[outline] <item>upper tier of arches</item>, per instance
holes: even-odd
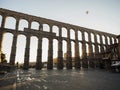
[[[13,11],[2,9],[0,9],[0,26],[1,28],[5,28],[17,31],[23,31],[24,33],[25,28],[27,28],[36,30],[40,31],[39,30],[47,32],[51,32],[55,33],[57,37],[63,37],[66,41],[66,39],[70,39],[74,41],[75,40],[88,42],[102,44],[106,44],[108,45],[113,44],[119,41],[117,40],[116,35],[94,30],[81,27],[73,25],[60,22],[52,20],[39,17],[29,15],[21,13],[18,13]]]

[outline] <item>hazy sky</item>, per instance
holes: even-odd
[[[37,16],[51,19],[55,20],[72,24],[84,27],[93,29],[110,33],[117,34],[117,35],[120,34],[120,0],[0,0],[0,8],[4,8],[20,12],[26,13],[28,14]],[[87,11],[90,13],[86,14],[86,12]]]
[[[102,31],[111,32],[109,33],[119,34],[120,32],[120,17],[120,0],[0,0],[0,6],[1,8],[5,8],[21,12],[26,13],[33,15],[42,17],[47,18],[64,22],[73,24],[90,28],[96,29]],[[89,13],[87,14],[84,12],[89,11]]]

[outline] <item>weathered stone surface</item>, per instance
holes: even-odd
[[[113,37],[116,42],[116,35],[90,29],[78,26],[65,23],[52,20],[40,17],[30,15],[22,13],[9,10],[0,8],[0,14],[2,17],[1,25],[0,30],[0,54],[1,52],[3,37],[4,34],[9,32],[9,33],[13,34],[13,39],[11,52],[10,57],[10,63],[14,65],[15,63],[16,53],[16,49],[17,37],[22,34],[23,35],[26,37],[26,45],[24,59],[24,68],[27,69],[29,68],[29,60],[30,54],[29,56],[30,50],[30,37],[35,36],[38,38],[38,47],[36,65],[36,69],[40,69],[42,68],[41,64],[42,52],[42,47],[41,42],[42,44],[42,38],[47,38],[49,42],[48,55],[48,63],[47,67],[48,69],[52,69],[53,67],[53,47],[54,49],[53,43],[53,39],[56,39],[58,42],[58,63],[57,65],[58,69],[62,69],[64,64],[63,59],[64,59],[63,54],[63,40],[65,40],[67,44],[67,63],[66,65],[68,69],[72,69],[72,61],[74,61],[74,60],[70,60],[74,58],[75,58],[75,64],[75,68],[80,68],[81,66],[80,60],[85,59],[87,58],[88,60],[83,60],[83,64],[82,66],[88,67],[88,64],[85,62],[88,61],[90,57],[91,59],[91,56],[96,59],[99,58],[99,53],[105,51],[106,49],[108,45],[108,36],[110,39],[110,44],[114,43],[113,42],[112,39]],[[6,28],[5,25],[6,22],[5,22],[9,16],[10,16],[15,19],[15,29]],[[19,26],[21,18],[27,21],[28,23],[28,27],[25,27],[23,31],[19,30]],[[33,29],[31,28],[32,24],[32,22],[37,22],[39,25],[39,29]],[[72,41],[75,45],[75,53],[73,58],[72,56],[71,43]],[[63,37],[62,34],[62,28],[66,28],[67,32],[67,37]],[[53,26],[56,26],[58,29],[59,35],[56,35],[56,33],[53,33]],[[44,24],[47,24],[49,28],[49,30],[48,32],[44,30]],[[71,29],[76,33],[74,33],[75,39],[71,39]],[[86,35],[84,34],[88,34],[88,40],[86,40]],[[104,43],[103,44],[103,39],[106,42]],[[81,48],[82,46],[82,49],[80,53],[80,48]],[[81,34],[81,35],[78,33],[79,31]],[[82,53],[82,56],[79,54]],[[81,39],[79,37],[80,35]],[[94,67],[94,65],[91,66]],[[102,48],[105,47],[106,47],[106,48]],[[89,52],[86,51],[88,50]],[[93,38],[92,36],[93,34]],[[80,46],[81,43],[81,47]],[[87,46],[88,44],[88,48]],[[93,55],[94,53],[94,57]],[[99,41],[101,42],[98,42]],[[119,50],[120,52],[120,49]]]

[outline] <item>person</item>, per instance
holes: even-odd
[[[19,64],[17,61],[16,66],[18,69]]]

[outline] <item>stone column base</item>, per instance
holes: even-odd
[[[80,59],[79,57],[75,57],[75,69],[80,69],[81,68]]]
[[[94,58],[90,58],[89,61],[89,67],[91,68],[95,68],[95,65]]]
[[[84,68],[88,68],[88,62],[87,58],[84,58],[82,61],[82,67]]]
[[[64,65],[63,67],[63,58],[61,57],[58,58],[57,69],[63,69]]]

